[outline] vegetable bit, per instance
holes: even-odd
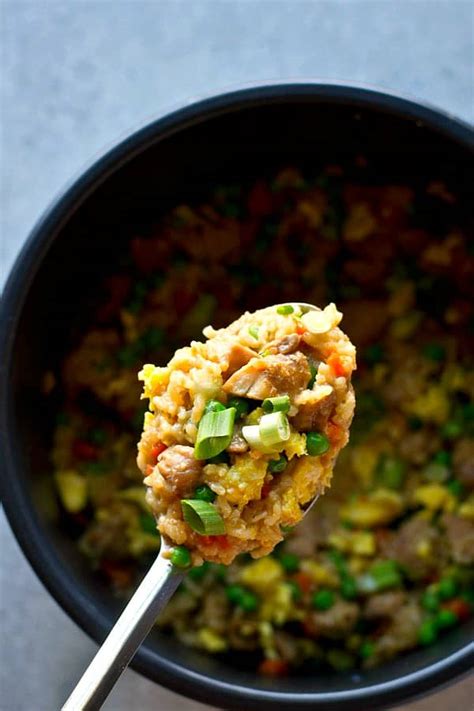
[[[225,524],[220,514],[214,506],[210,502],[199,499],[186,499],[180,501],[184,519],[193,530],[201,535],[205,535],[212,536],[225,534]]]
[[[170,557],[171,562],[175,567],[184,568],[191,566],[191,555],[188,549],[184,546],[176,546],[173,550]]]
[[[227,448],[231,442],[236,412],[235,408],[231,407],[226,409],[208,412],[200,419],[194,453],[196,459],[208,459],[219,454]]]
[[[264,413],[269,414],[276,412],[282,412],[285,414],[289,411],[290,407],[290,399],[288,395],[284,395],[265,399],[262,404],[262,408]]]
[[[306,436],[307,451],[310,456],[320,456],[328,451],[330,446],[329,441],[326,435],[318,432],[308,432]]]
[[[250,425],[242,427],[242,435],[252,448],[267,450],[281,445],[290,438],[290,427],[287,417],[281,412],[276,412],[262,416],[258,425]]]

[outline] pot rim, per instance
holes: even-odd
[[[111,626],[89,595],[75,585],[72,575],[58,564],[58,556],[50,545],[36,513],[31,506],[27,492],[15,474],[19,462],[13,444],[14,438],[12,384],[9,376],[13,354],[14,336],[28,291],[46,253],[58,233],[73,213],[101,183],[120,167],[152,145],[188,127],[226,113],[248,108],[291,101],[325,102],[382,111],[426,125],[472,152],[474,148],[474,131],[466,122],[427,104],[401,95],[358,84],[331,81],[327,83],[301,80],[249,85],[199,100],[147,122],[93,160],[53,201],[36,223],[15,261],[5,285],[0,313],[0,449],[4,454],[0,466],[0,491],[9,523],[25,555],[44,586],[69,616],[98,643],[104,639]],[[474,662],[474,644],[467,644],[456,652],[424,668],[389,681],[336,692],[286,692],[233,684],[193,671],[149,650],[144,644],[138,651],[131,666],[149,678],[178,692],[206,702],[225,704],[227,708],[265,708],[282,702],[300,708],[322,706],[326,709],[345,708],[361,709],[361,701],[367,709],[389,704],[424,693],[468,671]]]

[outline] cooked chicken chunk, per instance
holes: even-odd
[[[364,617],[367,619],[389,618],[395,616],[398,611],[405,602],[407,597],[405,592],[397,590],[379,593],[371,596],[367,601],[364,608]]]
[[[265,353],[268,355],[273,355],[280,354],[287,355],[295,352],[298,348],[301,338],[298,334],[291,334],[282,338],[272,341],[265,346]]]
[[[305,432],[324,429],[336,403],[336,395],[331,386],[326,386],[326,393],[321,387],[317,392],[309,391],[305,391],[296,399],[295,404],[298,408],[298,412],[291,420],[294,427],[299,431]]]
[[[288,355],[270,355],[263,358],[254,358],[232,375],[225,383],[223,388],[228,394],[260,400],[286,394],[293,395],[305,387],[311,376],[307,359],[302,352]]]
[[[343,600],[337,600],[333,606],[327,610],[319,612],[310,613],[309,626],[314,629],[314,635],[336,639],[344,636],[351,631],[357,621],[359,613],[359,609],[356,603]]]
[[[474,524],[469,520],[453,514],[445,514],[442,518],[442,523],[446,529],[446,533],[452,556],[455,562],[465,566],[474,563]]]
[[[237,454],[240,453],[246,453],[249,449],[249,444],[244,438],[242,434],[242,425],[238,424],[240,425],[235,426],[232,438],[230,444],[227,449],[228,452]]]
[[[175,445],[166,449],[159,457],[157,463],[158,470],[168,484],[173,490],[175,494],[181,496],[191,492],[197,483],[202,472],[202,464],[194,458],[194,451],[193,447],[179,445]]]

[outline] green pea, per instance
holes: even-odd
[[[359,649],[359,654],[362,659],[366,660],[373,656],[375,649],[375,644],[369,640],[365,640],[361,645]]]
[[[357,585],[355,579],[348,575],[346,575],[341,579],[341,584],[340,591],[342,596],[346,599],[350,600],[356,598],[358,593],[357,589]]]
[[[457,615],[452,610],[444,609],[440,609],[435,618],[435,623],[438,629],[445,629],[453,626],[457,624],[459,620]]]
[[[189,551],[186,547],[182,546],[176,546],[173,550],[170,557],[171,562],[175,567],[184,568],[191,566],[191,555]]]
[[[321,433],[317,432],[307,432],[306,439],[307,451],[310,456],[319,456],[327,452],[330,446],[327,436]]]
[[[205,501],[211,503],[216,499],[216,495],[208,485],[204,484],[197,487],[194,492],[194,498],[200,500]]]
[[[252,612],[256,610],[258,606],[258,599],[256,595],[250,592],[246,591],[239,602],[239,606],[246,612]]]
[[[439,599],[437,595],[433,592],[426,591],[422,596],[421,600],[421,604],[424,609],[430,612],[436,612],[439,608]]]
[[[312,597],[312,605],[317,609],[322,611],[330,609],[334,605],[335,599],[334,593],[330,590],[326,589],[321,589],[314,593]]]
[[[434,620],[425,620],[421,625],[419,629],[418,636],[418,640],[421,645],[427,646],[435,642],[438,636],[436,624]]]
[[[288,460],[285,455],[281,454],[278,460],[270,460],[268,464],[268,471],[272,473],[280,473],[284,471],[288,463]]]
[[[451,578],[446,577],[441,579],[438,584],[437,587],[438,594],[441,600],[447,600],[452,598],[456,595],[458,590],[458,586],[455,580]]]
[[[287,573],[292,573],[298,571],[300,565],[300,561],[299,557],[295,554],[289,553],[280,553],[279,560],[282,566]]]
[[[249,401],[243,398],[237,397],[231,397],[227,403],[227,408],[234,407],[236,410],[236,419],[242,418],[247,415],[250,409],[250,405]]]

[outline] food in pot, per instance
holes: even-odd
[[[430,645],[472,615],[474,568],[473,448],[474,444],[473,295],[474,255],[455,196],[437,180],[411,187],[399,184],[373,185],[362,160],[346,177],[339,166],[330,166],[313,179],[287,168],[269,180],[220,187],[201,204],[179,206],[161,219],[151,233],[133,237],[129,260],[104,279],[103,296],[97,299],[97,312],[63,363],[62,372],[46,375],[44,389],[63,399],[54,439],[53,462],[62,520],[99,575],[121,594],[131,590],[159,548],[159,539],[136,462],[136,445],[144,423],[137,372],[144,362],[166,363],[174,351],[199,335],[206,324],[227,325],[244,313],[275,303],[337,303],[344,316],[344,327],[358,351],[358,368],[353,379],[358,401],[349,443],[338,458],[330,490],[268,557],[255,560],[241,555],[228,567],[208,562],[191,570],[160,621],[161,626],[189,645],[269,675],[374,666],[420,645]],[[246,446],[236,435],[233,447]]]
[[[144,430],[139,445],[138,463],[148,488],[147,502],[158,521],[158,529],[176,547],[169,554],[177,566],[206,561],[228,564],[240,553],[250,553],[257,558],[270,553],[283,538],[282,527],[295,526],[303,516],[304,508],[329,485],[336,457],[347,441],[355,403],[351,380],[355,364],[355,348],[338,326],[342,315],[331,302],[323,311],[295,304],[284,304],[247,313],[225,328],[216,330],[209,326],[204,329],[205,342],[193,341],[190,346],[179,349],[166,367],[144,366],[138,377],[144,381],[144,397],[149,400],[150,412],[145,414]]]

